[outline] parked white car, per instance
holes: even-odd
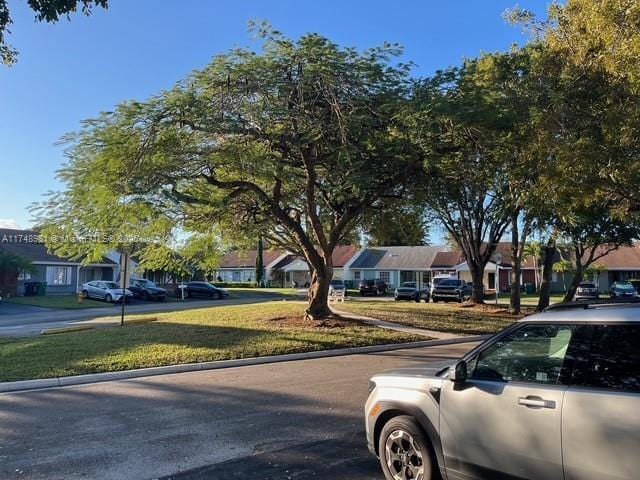
[[[84,298],[94,298],[106,301],[108,303],[115,303],[121,301],[123,294],[123,289],[117,282],[107,281],[92,281],[87,283],[83,284],[81,293]],[[125,293],[126,297],[125,301],[129,301],[133,297],[133,293],[129,289],[125,289]]]

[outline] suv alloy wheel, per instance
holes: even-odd
[[[434,478],[434,464],[428,442],[418,423],[411,416],[397,416],[388,421],[383,427],[379,440],[379,453],[382,469],[387,480],[430,480]]]

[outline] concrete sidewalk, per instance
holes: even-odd
[[[342,311],[332,307],[332,310],[335,314],[347,319],[358,321],[373,326],[410,334],[423,336],[438,340],[451,340],[466,337],[460,335],[408,326],[381,320],[375,318],[349,312]],[[481,340],[489,336],[479,336],[474,338]]]

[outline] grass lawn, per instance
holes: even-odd
[[[302,317],[304,306],[302,302],[281,302],[270,304],[228,306],[160,314],[158,322],[22,339],[0,339],[0,381],[10,381],[132,369],[136,368],[261,356],[339,348],[424,340],[425,338],[367,326],[357,323],[332,320],[322,323],[304,321]]]
[[[539,295],[536,293],[532,294],[521,294],[521,304],[527,306],[536,306],[538,302]],[[550,304],[559,303],[563,300],[565,294],[555,294],[550,296]],[[509,304],[509,293],[501,293],[499,299],[499,304],[505,306]],[[495,301],[495,299],[491,300],[484,300],[489,304]]]
[[[461,306],[457,304],[400,302],[380,301],[354,301],[340,304],[337,309],[360,314],[400,324],[444,332],[460,334],[483,334],[496,332],[514,322],[518,317],[510,315],[503,309],[497,309],[491,306],[481,307]]]
[[[229,287],[224,289],[229,292],[231,298],[240,298],[252,296],[264,296],[265,298],[284,297],[296,297],[300,295],[296,289],[290,288],[241,288]]]
[[[93,300],[85,300],[81,303],[78,302],[78,297],[75,295],[47,295],[45,296],[39,296],[17,297],[7,298],[3,300],[9,303],[34,306],[39,307],[61,309],[78,309],[111,307],[112,305],[105,302]]]

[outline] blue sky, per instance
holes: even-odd
[[[513,43],[522,43],[525,39],[520,29],[506,24],[502,18],[503,11],[516,5],[515,1],[491,0],[404,1],[352,0],[297,1],[293,0],[111,0],[109,11],[96,10],[91,17],[74,16],[71,22],[63,21],[54,25],[36,23],[24,0],[9,0],[14,23],[9,41],[20,51],[19,62],[12,68],[0,67],[0,224],[30,225],[30,215],[26,209],[32,202],[40,201],[44,192],[61,188],[53,176],[64,160],[62,148],[56,144],[63,134],[78,129],[81,120],[92,117],[126,99],[142,99],[172,85],[191,71],[204,66],[212,56],[235,46],[251,46],[255,43],[246,28],[250,20],[266,20],[292,38],[308,32],[320,33],[343,45],[365,48],[387,41],[401,43],[405,48],[405,59],[416,63],[415,74],[423,76],[483,52],[508,49]],[[518,5],[543,15],[548,2],[520,0]]]

